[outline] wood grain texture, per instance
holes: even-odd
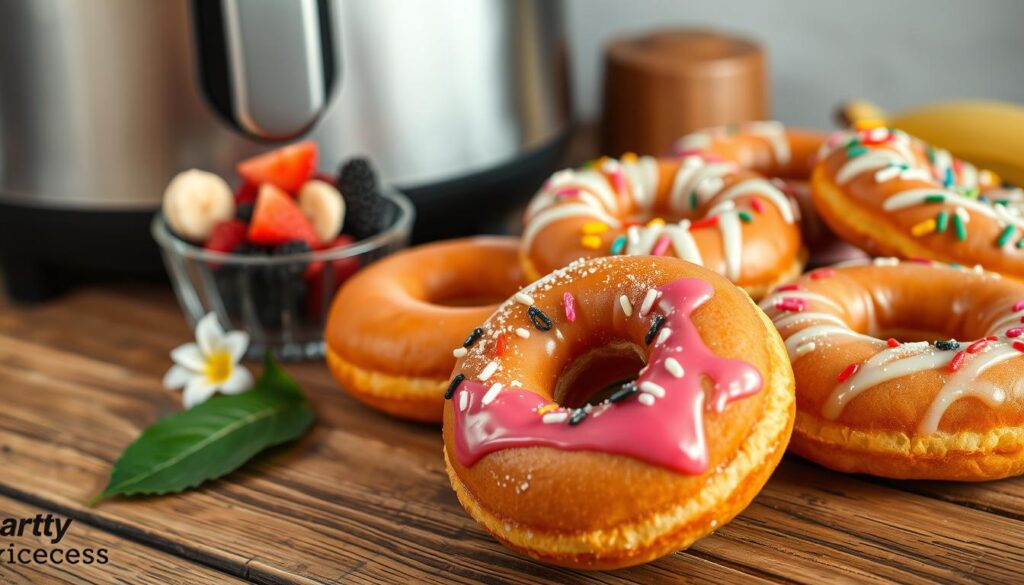
[[[85,289],[45,306],[27,309],[0,306],[0,469],[0,493],[75,517],[107,534],[156,549],[155,557],[170,555],[232,575],[266,583],[355,582],[675,582],[680,580],[732,582],[1012,582],[1024,573],[1024,482],[1018,479],[972,486],[880,481],[832,473],[794,458],[786,460],[754,503],[736,520],[688,550],[641,567],[614,572],[582,573],[538,564],[509,551],[485,534],[460,508],[445,477],[438,428],[396,421],[362,407],[335,388],[323,364],[286,364],[311,397],[318,419],[312,431],[296,445],[275,449],[225,479],[184,495],[136,500],[115,500],[91,509],[82,504],[102,488],[113,459],[147,424],[179,408],[179,395],[160,388],[169,350],[191,336],[169,293],[158,288]]]
[[[73,521],[60,543],[52,544],[48,538],[29,535],[17,538],[4,538],[4,547],[12,543],[19,549],[63,550],[57,559],[60,563],[39,563],[20,564],[0,563],[0,583],[40,583],[95,584],[117,582],[145,585],[149,584],[186,585],[197,583],[242,583],[236,578],[182,559],[173,555],[156,551],[149,547],[84,524]],[[0,497],[0,518],[26,518],[51,511],[5,497]],[[104,564],[67,564],[65,555],[73,548],[80,551],[106,549],[110,560]]]

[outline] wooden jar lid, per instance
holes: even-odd
[[[603,152],[610,155],[632,152],[643,154],[661,154],[668,150],[675,140],[687,133],[705,127],[767,118],[769,114],[767,68],[765,56],[759,45],[752,41],[708,30],[662,30],[645,36],[614,40],[606,49],[602,138]]]

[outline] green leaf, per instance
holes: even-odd
[[[306,431],[313,421],[313,412],[297,383],[268,354],[262,375],[251,390],[238,395],[218,395],[188,410],[161,419],[143,432],[124,452],[114,465],[106,489],[90,501],[90,505],[115,495],[154,495],[180,492],[224,475],[236,469],[264,449],[296,439]]]

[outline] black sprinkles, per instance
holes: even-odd
[[[545,331],[550,331],[553,326],[553,321],[541,310],[535,306],[530,306],[528,309],[528,315],[532,323],[538,330]]]
[[[451,399],[458,387],[465,378],[465,375],[462,373],[458,373],[452,380],[447,389],[444,395],[444,399],[447,400]]]

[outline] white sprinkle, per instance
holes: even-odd
[[[515,330],[516,335],[524,339],[528,339],[530,337],[530,333],[527,329],[520,327]]]
[[[468,349],[464,347],[458,347],[453,350],[452,353],[455,358],[460,358],[468,354]]]
[[[556,424],[564,422],[568,417],[568,412],[550,412],[542,415],[542,422],[546,424]]]
[[[468,406],[468,395],[467,391],[461,391],[459,398],[459,405],[460,411],[465,411]]]
[[[880,141],[885,140],[888,136],[888,129],[880,126],[875,128],[870,131],[868,135],[870,140],[875,141]]]
[[[517,493],[525,492],[529,487],[529,483],[524,481],[525,482],[521,482],[517,488]]]
[[[649,394],[659,398],[665,398],[666,392],[664,388],[657,384],[649,381],[640,382],[639,388],[641,392]]]
[[[899,265],[900,262],[898,258],[890,257],[878,257],[873,260],[873,264],[880,266],[894,266]]]
[[[875,181],[879,183],[888,181],[899,176],[903,170],[900,166],[892,165],[884,168],[875,173],[874,177]]]
[[[627,296],[623,294],[619,298],[619,303],[623,311],[627,317],[631,316],[632,312],[632,306]]]
[[[559,340],[564,340],[564,336],[559,328],[555,328],[556,338]]]
[[[526,306],[534,306],[534,299],[529,295],[525,293],[521,292],[517,292],[514,296],[515,301]]]
[[[549,356],[554,354],[555,349],[556,345],[554,340],[549,339],[546,344],[545,347],[546,352]]]
[[[485,366],[483,370],[478,377],[479,381],[486,381],[495,373],[498,368],[498,361],[491,361]]]
[[[671,334],[671,329],[667,327],[663,327],[659,333],[657,338],[655,341],[655,346],[660,345],[666,341]]]
[[[513,380],[510,384],[511,387],[521,387],[521,382],[518,380]]]
[[[684,369],[675,358],[670,357],[665,360],[664,365],[666,369],[673,377],[678,378],[683,377],[684,373]]]
[[[815,342],[811,341],[803,344],[795,348],[795,356],[799,357],[815,350],[817,346]]]
[[[485,394],[480,403],[485,406],[490,404],[496,398],[503,388],[503,385],[500,383],[494,383],[488,390]]]
[[[637,399],[640,403],[649,406],[653,405],[655,401],[655,397],[650,394],[646,393],[640,393]]]
[[[961,206],[957,206],[955,210],[956,215],[959,216],[964,223],[970,223],[970,214],[965,208]]]
[[[654,303],[661,294],[658,290],[652,288],[648,290],[640,308],[639,315],[640,318],[645,318],[653,306]]]

